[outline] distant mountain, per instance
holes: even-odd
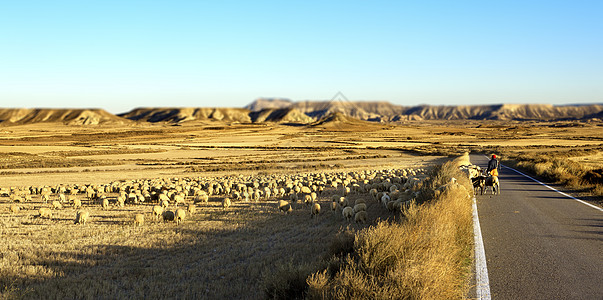
[[[168,123],[175,124],[186,122],[259,123],[266,122],[307,124],[311,126],[331,126],[335,124],[352,124],[351,128],[362,129],[356,121],[372,121],[362,125],[382,123],[428,120],[521,120],[547,121],[568,120],[584,120],[603,121],[603,104],[562,105],[558,106],[547,104],[520,104],[440,106],[423,105],[417,106],[402,106],[383,101],[305,101],[295,102],[285,99],[257,99],[245,108],[139,108],[116,116],[101,109],[7,109],[0,108],[0,125],[17,125],[46,122],[72,125],[119,124],[135,124],[134,122]]]
[[[250,111],[242,108],[138,108],[118,116],[135,121],[142,121],[156,123],[156,122],[177,123],[188,121],[219,121],[232,123],[236,122],[241,123],[251,123],[251,119],[249,115]]]
[[[603,110],[603,105],[599,104],[581,105],[570,105],[556,106],[548,104],[514,104],[458,106],[433,106],[429,105],[411,106],[402,106],[383,101],[338,101],[307,101],[291,102],[289,107],[297,110],[317,120],[334,113],[339,113],[362,120],[385,122],[393,122],[409,120],[463,120],[467,119],[474,120],[541,120],[545,121],[598,118]],[[270,100],[264,100],[263,105],[269,106]],[[285,103],[279,102],[279,106]]]
[[[19,125],[37,123],[59,123],[67,125],[88,125],[111,124],[127,124],[132,123],[131,121],[114,115],[102,109],[49,109],[42,108],[30,109],[8,108],[0,109],[0,124],[5,125]]]
[[[253,111],[260,111],[266,109],[278,109],[290,107],[293,102],[289,99],[283,98],[258,98],[243,108]]]

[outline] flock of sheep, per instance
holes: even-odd
[[[118,181],[102,185],[65,185],[1,189],[0,196],[8,197],[13,203],[10,208],[11,213],[18,214],[21,208],[18,204],[38,199],[43,204],[38,209],[40,218],[52,218],[53,210],[62,209],[68,205],[76,210],[75,223],[84,225],[92,217],[88,208],[96,206],[101,209],[109,210],[113,207],[122,207],[134,205],[147,205],[151,210],[147,213],[138,213],[132,216],[133,224],[143,226],[145,222],[145,215],[150,214],[153,219],[179,224],[210,201],[221,201],[222,209],[227,210],[233,203],[240,202],[257,203],[262,201],[275,203],[277,211],[287,214],[295,210],[307,210],[312,218],[318,217],[323,211],[323,204],[330,201],[329,208],[333,215],[339,214],[346,222],[368,223],[367,205],[378,204],[390,212],[400,211],[416,197],[422,182],[427,178],[425,169],[390,169],[332,173],[314,173],[290,175],[237,176],[213,178],[205,177]]]

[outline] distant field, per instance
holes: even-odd
[[[269,170],[278,172],[310,165],[312,169],[380,167],[403,165],[429,165],[435,157],[418,156],[404,150],[437,155],[457,154],[470,150],[491,150],[543,152],[603,147],[603,130],[597,125],[563,126],[558,123],[547,124],[512,122],[467,122],[421,121],[399,126],[375,126],[361,133],[345,131],[345,126],[329,130],[319,127],[276,125],[261,125],[187,124],[183,126],[149,125],[132,127],[108,126],[53,126],[37,124],[7,127],[0,135],[0,152],[5,154],[0,160],[1,187],[37,184],[55,184],[62,180],[86,183],[104,182],[110,178],[121,179],[192,175],[210,172],[215,175],[243,172],[251,173]],[[596,156],[589,158],[578,159],[596,167]]]

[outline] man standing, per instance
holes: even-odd
[[[497,158],[495,154],[494,155],[493,153],[492,158],[488,163],[487,173],[488,173],[493,176],[498,176],[498,172],[499,164]]]

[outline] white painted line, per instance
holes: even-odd
[[[600,211],[603,211],[603,209],[584,201],[574,197],[566,193],[560,191],[548,185],[543,183],[538,180],[527,175],[521,172],[510,167],[505,166],[501,164],[501,166],[514,171],[546,187],[562,195],[572,199],[586,205],[596,209]]]
[[[476,202],[476,198],[474,196],[472,205],[473,215],[474,241],[475,245],[475,263],[476,285],[476,289],[477,299],[483,299],[487,300],[491,299],[490,289],[487,269],[486,262],[485,250],[483,245],[483,241],[481,233],[481,229],[479,221]]]

